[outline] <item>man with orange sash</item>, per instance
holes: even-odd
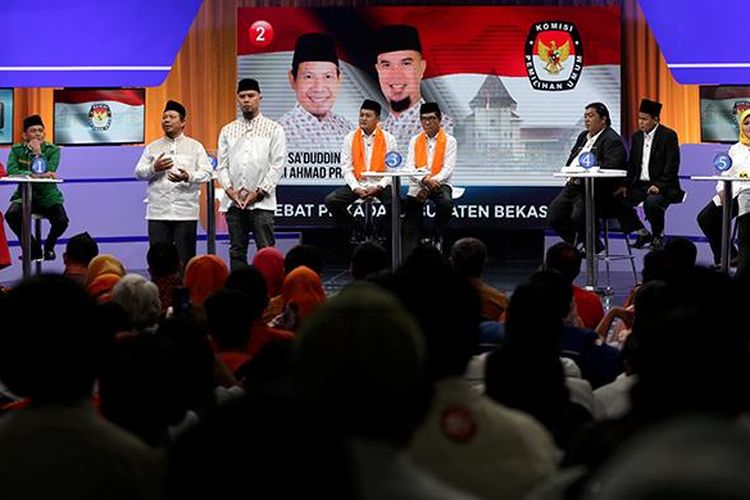
[[[456,160],[457,144],[455,138],[445,132],[441,125],[442,115],[437,103],[427,102],[420,106],[420,121],[423,131],[411,138],[405,168],[425,171],[427,175],[420,177],[412,177],[404,208],[405,213],[404,232],[405,247],[403,255],[407,256],[418,246],[421,236],[421,228],[425,201],[432,200],[435,205],[435,212],[433,242],[442,244],[442,240],[453,209],[451,180]]]
[[[368,177],[367,172],[386,172],[385,157],[388,152],[395,151],[397,147],[395,138],[389,133],[382,130],[379,126],[381,104],[365,98],[361,106],[359,116],[359,128],[346,135],[343,142],[341,158],[341,167],[346,185],[338,188],[326,197],[325,204],[338,226],[352,230],[352,238],[357,240],[361,233],[362,225],[347,209],[355,200],[377,197],[384,207],[389,207],[391,197],[389,186],[390,178]]]

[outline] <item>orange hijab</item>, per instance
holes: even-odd
[[[435,176],[442,170],[446,147],[447,140],[445,132],[441,127],[436,137],[437,141],[431,168],[431,176]],[[422,131],[417,138],[415,144],[415,168],[424,168],[428,166],[427,141],[426,133]]]
[[[377,172],[385,172],[385,167],[386,145],[385,136],[380,127],[376,127],[375,132],[373,148],[370,164],[370,171]],[[352,160],[354,168],[355,177],[360,180],[363,174],[367,169],[364,150],[363,131],[361,127],[355,132],[352,143]]]
[[[279,250],[273,247],[265,247],[256,253],[252,261],[252,266],[256,268],[262,275],[266,284],[268,293],[268,297],[274,297],[280,294],[284,279],[284,256]]]
[[[94,278],[86,287],[86,289],[90,296],[95,299],[97,303],[110,302],[113,289],[122,277],[120,275],[113,273],[104,273]]]
[[[284,281],[281,294],[284,305],[288,305],[293,304],[297,306],[297,310],[300,321],[307,316],[320,305],[326,301],[326,297],[324,293],[319,275],[309,268],[305,266],[300,266],[289,273]]]
[[[125,275],[126,271],[122,263],[118,259],[111,255],[105,254],[101,254],[91,260],[88,266],[87,275],[85,284],[87,287],[98,277],[105,274],[114,274],[120,277]]]
[[[183,285],[189,289],[190,301],[191,305],[202,305],[209,295],[223,287],[228,276],[229,272],[227,267],[223,260],[214,255],[202,255],[194,257],[188,262],[183,279]]]

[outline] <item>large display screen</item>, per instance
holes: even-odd
[[[13,140],[13,89],[0,89],[0,144],[11,144]]]
[[[335,186],[343,183],[339,166],[343,137],[357,126],[359,106],[365,97],[382,103],[381,127],[396,137],[399,151],[405,158],[410,138],[420,131],[419,103],[433,100],[441,106],[444,128],[458,139],[458,152],[453,184],[466,188],[460,203],[472,203],[472,196],[483,192],[486,200],[495,189],[525,190],[527,197],[515,191],[513,199],[529,201],[527,209],[496,210],[496,206],[479,207],[477,222],[508,220],[507,213],[520,214],[510,225],[540,226],[544,221],[550,189],[534,190],[529,188],[561,185],[551,174],[560,169],[583,126],[584,105],[598,101],[608,105],[614,128],[619,131],[621,99],[620,56],[620,10],[612,7],[572,8],[560,7],[431,7],[245,8],[238,10],[238,79],[249,77],[259,80],[263,96],[261,107],[264,116],[280,121],[287,134],[288,158],[281,186]],[[292,68],[298,38],[311,33],[325,33],[334,40],[335,56],[320,54],[317,47],[299,48],[297,60],[305,60]],[[392,25],[410,26],[393,29]]]
[[[62,145],[107,144],[123,144],[142,143],[144,139],[145,89],[65,89],[54,91],[54,133],[55,143]]]
[[[750,108],[750,86],[701,86],[700,91],[701,135],[701,142],[713,142],[734,143],[738,141],[739,133],[739,128],[737,120],[740,113],[746,109]]]

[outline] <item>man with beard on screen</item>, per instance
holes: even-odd
[[[421,82],[428,63],[422,57],[422,47],[418,31],[414,26],[403,24],[384,25],[376,34],[376,68],[382,93],[388,101],[389,112],[381,124],[382,129],[394,135],[399,145],[409,144],[410,139],[422,131],[420,121],[420,105],[425,102],[421,94]],[[453,120],[444,113],[441,125],[448,134],[453,134]]]

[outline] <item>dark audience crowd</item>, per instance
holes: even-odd
[[[231,271],[216,255],[200,255],[183,264],[172,244],[153,244],[147,255],[148,276],[129,272],[115,256],[99,254],[97,243],[87,233],[70,238],[64,257],[66,272],[28,278],[0,294],[0,499],[340,498],[345,499],[735,499],[750,498],[750,381],[749,330],[743,320],[750,289],[726,274],[697,266],[695,245],[678,237],[645,255],[642,278],[623,304],[603,306],[599,296],[577,285],[582,258],[573,246],[562,242],[549,248],[542,266],[513,290],[496,290],[483,279],[488,252],[481,240],[464,237],[443,253],[429,246],[418,247],[398,269],[391,272],[388,254],[377,242],[362,243],[351,255],[350,282],[335,294],[323,288],[324,257],[317,248],[301,244],[285,254],[274,248],[263,248],[248,265]]]

